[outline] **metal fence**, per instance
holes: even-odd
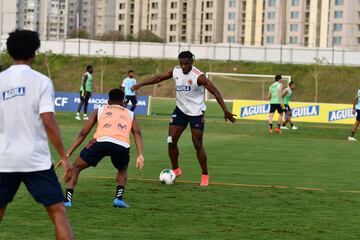
[[[212,44],[208,45],[177,43],[160,43],[138,42],[109,42],[81,39],[67,39],[65,40],[52,41],[48,40],[42,41],[41,45],[40,52],[50,52],[56,54],[81,55],[98,56],[107,56],[123,58],[160,58],[172,59],[176,58],[179,52],[183,50],[191,50],[195,55],[196,59],[227,60],[242,61],[265,62],[279,63],[310,64],[314,63],[314,59],[325,59],[327,63],[335,65],[360,66],[360,51],[344,49],[330,48],[305,48],[284,46],[262,47],[247,46],[235,44]],[[4,49],[6,39],[1,39],[1,48]]]

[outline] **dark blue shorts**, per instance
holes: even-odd
[[[355,120],[360,121],[360,110],[358,109],[356,109],[356,115],[357,113],[356,118],[357,119]]]
[[[123,170],[127,169],[130,157],[130,148],[126,148],[120,145],[110,142],[101,142],[91,141],[87,146],[87,147],[82,150],[80,154],[80,157],[91,166],[95,167],[105,156],[110,156],[112,163],[115,168],[119,170]]]
[[[205,125],[204,114],[197,116],[191,116],[187,115],[181,111],[178,107],[176,107],[172,114],[172,118],[169,125],[182,126],[186,127],[188,124],[189,122],[191,127],[192,128],[202,130],[204,130]]]
[[[287,112],[291,112],[291,109],[289,105],[287,104],[284,105],[286,114]]]
[[[129,95],[125,96],[125,103],[129,103],[131,100],[132,105],[136,105],[137,103],[137,99],[135,95]]]
[[[52,167],[48,170],[39,171],[31,172],[16,172],[12,173],[2,172],[0,174],[0,208],[4,208],[8,203],[12,201],[22,181],[24,183],[27,189],[36,201],[42,204],[47,207],[58,203],[63,202],[64,198],[60,184],[54,171]]]

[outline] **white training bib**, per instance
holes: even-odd
[[[190,72],[186,74],[184,74],[180,66],[176,66],[173,70],[173,78],[175,82],[176,86],[176,104],[179,109],[185,114],[191,116],[197,116],[202,115],[204,110],[206,110],[206,106],[204,100],[205,92],[203,86],[199,86],[197,82],[198,77],[203,74],[200,70],[193,66]]]

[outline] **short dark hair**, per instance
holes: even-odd
[[[291,85],[296,83],[294,81],[290,81],[288,85],[290,86]]]
[[[112,101],[122,101],[124,98],[124,93],[121,89],[117,88],[113,88],[115,89],[111,89],[108,94],[109,96],[109,100]]]
[[[278,81],[283,78],[282,77],[281,75],[276,75],[275,77],[275,81]]]
[[[92,67],[93,69],[92,65],[88,65],[86,68],[87,71],[89,71]]]
[[[195,56],[194,55],[194,54],[189,51],[183,51],[178,55],[178,59],[182,59],[187,58],[193,60]]]
[[[28,60],[34,57],[37,49],[40,47],[40,41],[38,33],[33,31],[27,30],[20,30],[18,29],[8,34],[10,35],[9,36],[6,42],[7,48],[7,50],[10,56],[15,60]]]
[[[135,71],[132,70],[129,70],[128,73],[128,74]]]

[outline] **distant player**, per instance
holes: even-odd
[[[92,77],[93,71],[93,67],[90,65],[86,67],[87,72],[83,75],[80,90],[80,102],[78,106],[77,112],[75,118],[77,120],[81,120],[80,115],[80,111],[81,113],[82,106],[84,106],[84,111],[83,120],[88,120],[87,112],[88,104],[90,98],[92,94],[92,85],[93,75]]]
[[[269,128],[269,132],[272,133],[273,131],[273,118],[275,111],[277,111],[279,115],[277,126],[275,130],[276,133],[281,133],[281,129],[280,129],[282,121],[284,109],[284,107],[282,95],[282,88],[283,90],[282,81],[282,76],[280,75],[276,75],[275,77],[275,81],[269,88],[270,109],[269,116],[268,115]]]
[[[351,135],[347,137],[349,141],[357,141],[357,140],[354,136],[359,126],[360,122],[360,89],[359,89],[356,96],[355,97],[353,101],[353,110],[352,112],[354,116],[356,113],[356,120],[351,132]]]
[[[203,145],[203,134],[205,122],[204,117],[206,106],[205,107],[204,97],[205,89],[212,93],[221,107],[224,113],[224,119],[232,122],[236,121],[233,114],[228,110],[222,98],[220,93],[210,80],[206,78],[204,74],[192,64],[194,55],[189,51],[183,51],[178,56],[180,66],[177,66],[170,70],[162,74],[153,76],[148,80],[135,85],[131,90],[136,90],[143,86],[159,83],[165,80],[172,79],[175,81],[176,89],[176,106],[169,124],[169,135],[167,140],[168,144],[168,151],[172,166],[176,176],[180,176],[182,172],[178,164],[179,151],[177,143],[181,135],[189,123],[190,123],[193,144],[196,150],[198,160],[200,164],[202,172],[200,186],[208,186],[209,179],[207,165],[207,157]]]
[[[290,82],[287,88],[285,89],[284,90],[282,94],[284,106],[285,108],[285,120],[281,127],[281,129],[289,129],[286,126],[287,123],[291,123],[290,124],[292,130],[296,130],[299,129],[295,126],[294,125],[291,120],[292,114],[292,112],[289,104],[293,94],[293,90],[294,91],[296,87],[295,82],[291,81]]]
[[[124,192],[128,174],[127,173],[128,164],[130,156],[130,132],[134,135],[137,151],[136,167],[142,169],[144,165],[142,137],[140,129],[132,111],[122,107],[124,96],[122,89],[112,89],[109,93],[109,99],[108,104],[99,108],[91,114],[89,120],[85,122],[84,126],[70,148],[67,152],[68,158],[85,139],[97,122],[97,128],[92,141],[83,149],[73,165],[74,167],[74,172],[73,176],[67,185],[65,201],[65,206],[69,207],[72,206],[74,188],[77,183],[78,177],[82,170],[91,166],[95,167],[105,156],[110,156],[113,165],[117,170],[116,182],[117,184],[114,202],[115,207],[125,208],[129,207],[123,199]]]
[[[131,101],[132,106],[130,110],[133,111],[135,110],[137,102],[136,94],[134,90],[133,92],[131,89],[137,82],[135,78],[134,77],[134,72],[133,70],[129,70],[128,73],[128,77],[124,79],[122,83],[122,87],[124,88],[125,96],[125,102],[126,104],[130,102],[128,101]]]
[[[51,155],[48,143],[48,137],[61,158],[61,162],[65,171],[64,180],[69,180],[72,173],[72,167],[65,154],[59,128],[54,115],[54,93],[52,81],[47,77],[31,68],[36,51],[40,46],[40,40],[37,33],[29,30],[17,30],[10,33],[6,43],[7,51],[13,60],[13,66],[0,73],[0,193],[0,222],[4,214],[6,206],[12,201],[21,183],[24,183],[27,189],[36,201],[42,204],[46,209],[49,216],[55,227],[56,239],[73,239],[72,233],[63,202],[62,190],[52,166]],[[25,208],[23,214],[27,214]]]

